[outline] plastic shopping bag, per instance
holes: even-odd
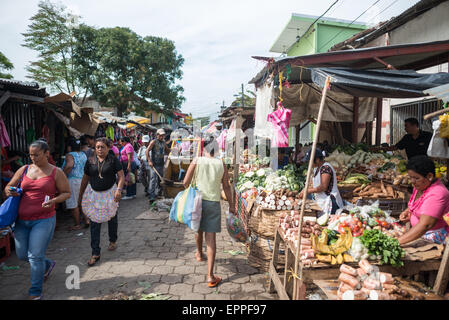
[[[427,155],[431,157],[444,158],[449,158],[449,149],[447,140],[443,138],[441,138],[440,133],[441,122],[439,120],[435,120],[432,124],[432,129],[433,127],[434,132],[427,151]]]
[[[240,242],[244,243],[248,242],[248,234],[247,234],[241,221],[237,216],[229,212],[227,212],[227,216],[226,223],[228,232],[231,237],[232,241],[236,242]]]
[[[170,220],[180,223],[186,224],[188,227],[194,231],[198,231],[200,225],[202,210],[201,204],[202,202],[202,198],[200,193],[198,189],[191,185],[188,188],[181,192],[177,195],[174,201],[170,211]]]

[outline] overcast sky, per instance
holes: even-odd
[[[186,59],[183,68],[184,75],[180,85],[184,86],[186,101],[182,107],[182,112],[193,113],[194,117],[211,115],[215,119],[223,99],[228,106],[232,101],[234,94],[239,91],[243,82],[246,89],[253,90],[253,86],[246,83],[263,67],[263,63],[252,59],[251,55],[278,56],[280,54],[270,53],[269,49],[288,22],[292,13],[299,13],[320,16],[336,0],[271,0],[164,0],[60,0],[75,13],[82,16],[81,22],[98,27],[128,27],[142,36],[150,35],[164,37],[174,41],[178,52]],[[8,57],[15,67],[12,73],[16,80],[27,80],[25,66],[37,56],[34,51],[21,46],[23,39],[22,33],[26,31],[29,19],[38,9],[38,0],[0,0],[0,51]],[[374,24],[399,14],[417,2],[417,0],[381,0],[357,21]],[[339,0],[325,16],[352,21],[377,1],[375,0]]]

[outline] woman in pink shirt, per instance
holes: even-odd
[[[130,142],[130,137],[121,137],[121,143],[123,147],[120,153],[120,159],[124,171],[125,177],[136,169],[136,166],[134,161],[134,149]],[[127,191],[126,196],[121,199],[123,200],[134,199],[136,196],[136,184],[131,184],[129,177],[127,178],[128,184],[126,190]]]
[[[440,244],[444,242],[449,233],[449,227],[442,217],[449,212],[449,192],[439,179],[435,179],[435,166],[432,160],[423,154],[410,159],[407,165],[407,169],[413,185],[414,189],[408,204],[409,207],[400,215],[400,220],[404,222],[410,221],[412,228],[398,239],[400,244],[404,244],[422,237],[427,240]]]

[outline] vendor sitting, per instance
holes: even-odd
[[[421,237],[425,239],[439,244],[443,244],[448,235],[449,227],[442,217],[449,212],[449,192],[439,179],[435,178],[435,166],[433,161],[426,156],[420,155],[412,158],[407,165],[407,170],[414,188],[408,204],[408,208],[400,214],[400,220],[404,222],[410,221],[412,228],[398,239],[400,244],[405,244]]]
[[[316,149],[315,157],[313,163],[314,170],[313,175],[313,187],[308,189],[308,194],[313,194],[318,205],[324,210],[327,203],[331,204],[330,214],[334,214],[338,209],[344,207],[343,201],[338,190],[336,174],[332,165],[324,161],[324,155],[322,150]],[[312,150],[309,150],[303,160],[307,162],[310,160]],[[302,200],[304,190],[302,190],[299,196]]]

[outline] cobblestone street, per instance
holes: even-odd
[[[151,213],[151,219],[139,220],[135,218],[148,210],[148,202],[144,196],[142,186],[138,184],[138,197],[133,200],[122,201],[119,211],[118,240],[118,248],[112,252],[108,251],[107,223],[103,224],[101,242],[102,252],[101,259],[95,266],[88,268],[87,263],[91,253],[89,228],[78,231],[66,231],[73,222],[70,214],[58,215],[55,234],[47,252],[48,258],[56,260],[56,266],[44,287],[43,298],[47,300],[72,299],[140,299],[143,294],[158,293],[172,300],[186,299],[201,300],[248,300],[277,299],[277,295],[267,293],[268,283],[268,276],[247,264],[246,251],[242,245],[231,242],[226,227],[224,213],[222,217],[222,231],[217,237],[216,274],[224,279],[217,288],[208,288],[206,281],[207,261],[197,262],[194,257],[195,248],[194,233],[184,225],[168,221],[168,213]],[[28,263],[20,261],[14,253],[6,260],[5,267],[20,267],[15,269],[0,268],[0,299],[27,299],[30,282],[30,268]],[[77,265],[80,271],[80,289],[66,289],[66,268],[70,265]]]

